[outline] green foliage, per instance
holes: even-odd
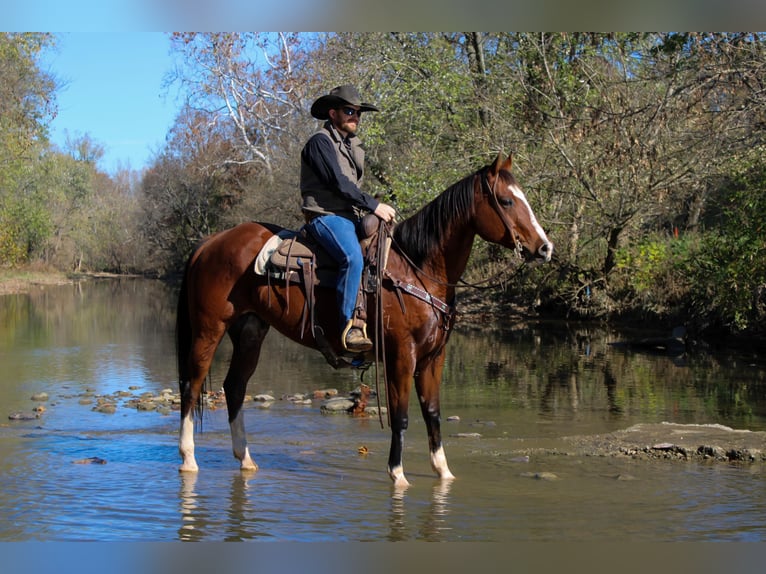
[[[25,181],[10,194],[6,194],[0,198],[0,219],[3,223],[2,242],[3,247],[0,256],[5,265],[14,265],[34,260],[41,251],[51,232],[52,227],[50,207],[45,189],[41,189],[36,179],[30,179]],[[34,172],[29,176],[33,176],[39,172]]]
[[[13,207],[5,202],[0,207],[0,261],[3,266],[14,266],[25,261],[25,252],[22,237],[21,223],[18,219]]]
[[[38,252],[50,232],[50,216],[44,190],[40,189],[36,184],[39,155],[46,144],[46,127],[55,112],[54,80],[38,68],[36,59],[40,51],[53,43],[49,34],[27,33],[0,33],[0,265],[14,265],[27,261]]]
[[[700,236],[695,233],[684,233],[679,236],[666,233],[654,233],[618,249],[616,256],[616,268],[610,277],[608,290],[617,312],[635,315],[650,315],[656,318],[666,318],[685,313],[691,280],[688,274],[688,262],[696,260],[699,250]]]
[[[627,275],[629,287],[638,293],[652,290],[657,284],[657,278],[667,266],[671,250],[667,241],[648,239],[640,244],[619,250],[617,260],[617,270],[623,272]]]
[[[722,221],[720,227],[705,234],[702,244],[695,260],[687,262],[687,267],[693,287],[691,297],[691,310],[699,320],[713,326],[720,325],[730,330],[761,332],[766,332],[766,196],[766,165],[761,161],[762,153],[754,153],[759,163],[741,168],[722,191],[718,204]]]

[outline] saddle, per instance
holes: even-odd
[[[321,350],[331,364],[337,367],[337,359],[324,338],[323,330],[314,322],[315,298],[315,287],[335,288],[337,281],[337,264],[308,232],[305,226],[298,231],[284,231],[271,238],[264,246],[255,261],[255,273],[268,277],[269,283],[273,280],[285,281],[287,288],[292,283],[298,283],[303,287],[305,298],[302,321],[302,332],[306,333],[306,326],[308,322]],[[364,261],[364,269],[356,304],[354,320],[364,323],[367,318],[366,306],[368,293],[378,293],[381,277],[391,243],[390,235],[381,231],[385,224],[372,214],[368,214],[361,220],[358,230]],[[286,292],[286,306],[289,310],[289,288]],[[327,353],[332,353],[333,360]]]

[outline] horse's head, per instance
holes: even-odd
[[[524,194],[511,172],[512,160],[511,156],[505,159],[499,154],[494,163],[482,172],[480,188],[476,190],[475,213],[475,223],[479,236],[486,240],[521,252],[529,260],[550,261],[553,251],[553,245],[546,236]]]

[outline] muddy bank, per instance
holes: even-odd
[[[537,449],[530,449],[540,454],[610,457],[628,457],[632,459],[713,462],[766,463],[766,433],[732,429],[721,425],[709,425],[658,423],[649,424],[643,423],[615,432],[597,435],[562,437],[556,446]]]

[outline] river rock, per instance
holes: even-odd
[[[354,401],[341,397],[327,399],[321,404],[320,409],[322,412],[331,413],[344,413],[354,407]]]
[[[99,403],[91,410],[106,414],[114,414],[116,411],[116,405],[112,403]]]
[[[40,393],[36,393],[31,396],[31,400],[41,402],[47,401],[49,399],[49,395],[47,393],[43,392],[38,392]]]
[[[106,464],[107,462],[106,460],[99,457],[89,457],[73,461],[74,464]]]
[[[39,414],[34,412],[14,412],[9,414],[8,418],[11,420],[23,421],[26,420],[34,420],[39,418]]]
[[[615,476],[614,479],[618,481],[634,481],[638,479],[632,475],[623,473],[622,473]]]
[[[552,481],[559,480],[559,477],[555,473],[549,472],[526,472],[521,474],[522,477],[531,478],[538,480]]]

